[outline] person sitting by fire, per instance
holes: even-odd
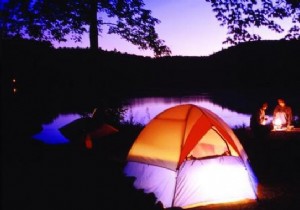
[[[273,124],[275,131],[276,129],[280,129],[289,128],[291,125],[292,127],[292,110],[290,106],[286,105],[286,102],[281,98],[280,97],[277,101],[278,103],[275,108],[273,112]]]
[[[264,102],[253,112],[250,118],[250,127],[254,134],[258,137],[265,137],[269,133],[271,129],[269,125],[267,123],[266,109],[268,108],[268,103],[266,102]]]

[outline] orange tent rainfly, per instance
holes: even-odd
[[[85,147],[88,149],[92,149],[93,145],[93,139],[98,139],[115,133],[118,132],[118,129],[108,124],[105,123],[100,125],[99,126],[90,132],[87,133],[85,139]]]
[[[77,119],[66,125],[62,126],[59,130],[64,136],[70,140],[78,143],[79,142],[83,142],[86,148],[88,149],[92,149],[93,145],[93,140],[96,139],[100,139],[102,138],[118,132],[118,129],[109,124],[105,123],[96,124],[98,123],[96,122],[95,122],[93,118],[89,117],[84,117]]]
[[[186,208],[210,204],[246,200],[256,200],[257,196],[257,180],[253,171],[249,163],[248,157],[243,147],[229,126],[220,118],[208,109],[189,104],[182,104],[165,110],[159,114],[148,123],[137,137],[129,151],[127,158],[127,163],[124,169],[125,176],[131,176],[136,178],[134,184],[135,188],[142,189],[147,193],[154,193],[158,201],[162,203],[165,208],[174,207]]]

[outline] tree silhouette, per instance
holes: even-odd
[[[98,49],[98,37],[103,31],[104,26],[108,27],[108,34],[117,34],[126,40],[144,50],[149,49],[153,50],[155,56],[171,55],[171,50],[165,45],[163,40],[159,39],[158,35],[155,29],[155,25],[160,23],[159,20],[151,16],[151,11],[144,8],[143,0],[51,0],[9,0],[1,7],[1,38],[13,37],[28,38],[41,41],[54,41],[65,42],[69,37],[76,42],[81,42],[83,34],[89,33],[90,47],[93,50]]]
[[[153,50],[156,57],[164,55],[170,55],[171,51],[158,36],[155,29],[155,25],[160,23],[159,20],[151,16],[151,11],[144,9],[145,3],[141,0],[21,0],[10,0],[0,8],[1,16],[1,37],[29,37],[36,40],[43,40],[65,42],[69,37],[76,42],[80,42],[84,33],[89,33],[90,49],[98,49],[98,37],[103,31],[104,26],[108,26],[108,34],[117,34],[126,40],[144,50],[149,49]],[[248,31],[253,27],[265,27],[278,33],[284,32],[282,25],[277,21],[287,18],[291,18],[293,25],[287,32],[283,39],[289,40],[294,39],[300,39],[300,0],[204,0],[210,3],[221,26],[227,26],[228,31],[228,35],[224,43],[232,45],[242,42],[260,40],[260,36],[254,33]]]
[[[299,25],[300,21],[300,0],[207,0],[205,1],[210,2],[212,7],[221,26],[227,26],[228,31],[228,35],[226,39],[223,43],[234,45],[241,42],[260,40],[260,36],[256,34],[251,34],[248,29],[252,27],[265,27],[278,33],[282,33],[284,30],[277,20],[282,20],[286,18],[291,18],[293,25],[288,31],[283,39],[289,40],[293,39],[300,40],[300,29]]]

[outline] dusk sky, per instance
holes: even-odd
[[[226,37],[227,30],[226,27],[222,27],[215,17],[210,4],[204,0],[144,0],[145,6],[144,8],[152,11],[152,16],[160,20],[160,24],[156,25],[156,29],[160,39],[164,40],[166,45],[171,49],[173,56],[208,56],[229,46],[222,44]],[[153,57],[153,52],[149,50],[142,50],[116,35],[107,35],[104,27],[104,33],[101,34],[99,38],[99,46],[104,50],[111,51],[115,49],[119,52]],[[279,34],[271,31],[265,28],[253,28],[251,32],[257,32],[261,36],[263,40],[277,40],[283,37],[286,34]],[[64,43],[54,44],[55,47],[89,47],[89,40],[84,37],[81,43],[75,43],[71,41]],[[285,26],[290,26],[290,20],[285,20]]]
[[[160,38],[164,40],[166,45],[170,47],[173,56],[207,56],[219,51],[229,46],[221,44],[225,39],[227,31],[226,27],[221,27],[215,16],[209,3],[204,0],[144,0],[145,8],[152,10],[152,16],[159,19],[161,22],[156,28]],[[153,52],[149,50],[146,51],[140,50],[135,46],[115,35],[108,35],[103,33],[99,40],[99,44],[102,49],[110,51],[115,49],[119,52],[147,56],[153,56]],[[261,28],[259,29],[252,29],[253,33],[259,31],[263,40],[276,40],[282,38],[285,34],[279,34],[266,29]],[[82,43],[78,43],[73,46],[85,47],[89,47],[89,41],[84,39]],[[72,43],[62,43],[58,46],[72,46],[72,44]]]

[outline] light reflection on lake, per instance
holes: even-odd
[[[69,123],[81,117],[81,115],[77,114],[59,114],[51,123],[42,125],[42,131],[34,135],[33,138],[37,140],[41,141],[47,144],[60,144],[69,143],[69,140],[63,136],[59,130],[59,128],[60,128]]]
[[[239,113],[223,107],[210,101],[209,97],[203,96],[193,96],[191,97],[174,97],[170,98],[162,97],[152,97],[134,98],[127,101],[127,105],[123,107],[127,109],[125,116],[124,121],[130,122],[137,123],[144,125],[146,124],[158,114],[164,110],[180,104],[192,104],[206,108],[210,110],[216,114],[226,122],[231,128],[242,127],[249,127],[250,115]],[[72,113],[70,114],[59,114],[51,123],[42,125],[42,131],[34,135],[33,138],[41,141],[47,144],[60,144],[69,143],[69,140],[67,139],[60,133],[59,128],[81,117],[81,115]]]
[[[128,110],[125,114],[125,121],[131,121],[135,123],[139,123],[145,125],[158,114],[164,110],[177,105],[182,104],[192,104],[206,108],[210,110],[216,114],[226,122],[231,128],[240,127],[244,126],[245,127],[249,126],[250,119],[250,115],[238,113],[229,109],[223,107],[217,104],[212,103],[207,97],[199,96],[194,97],[174,98],[157,97],[139,98],[135,98],[128,101],[128,105],[124,107]]]

